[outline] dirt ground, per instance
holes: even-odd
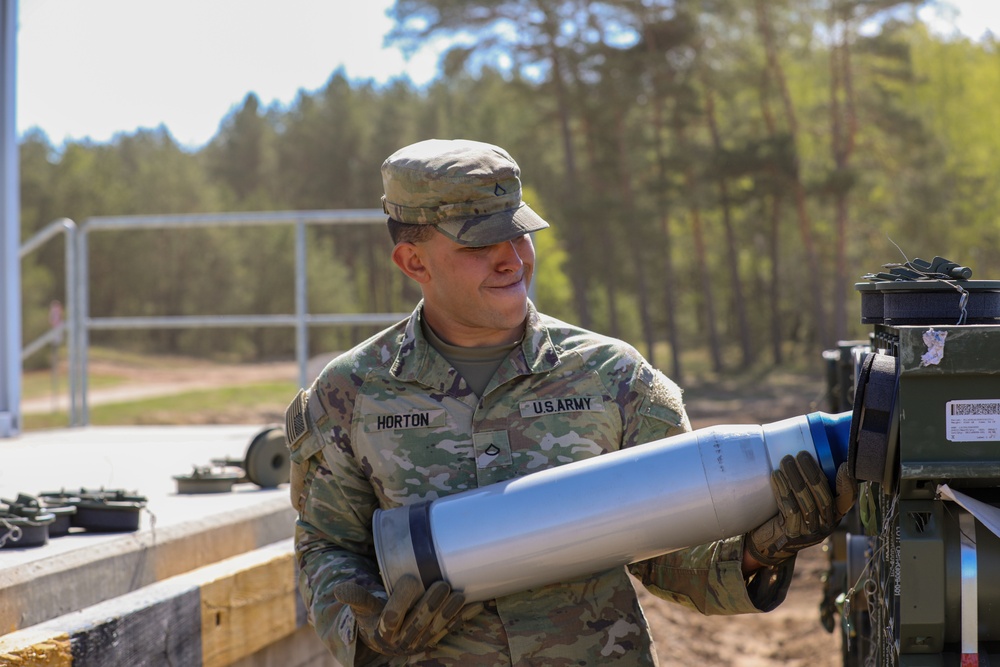
[[[826,632],[820,624],[821,576],[827,566],[827,557],[818,546],[801,554],[788,596],[783,605],[771,613],[724,617],[705,617],[639,591],[652,630],[662,667],[686,667],[694,665],[737,667],[837,667],[842,665],[840,636]],[[761,378],[746,377],[722,382],[695,382],[685,385],[685,400],[694,429],[719,424],[766,423],[824,409],[822,378],[780,373],[773,373]],[[256,381],[296,378],[298,373],[295,363],[234,366],[176,363],[130,370],[127,366],[99,369],[125,375],[127,382],[112,388],[91,391],[89,401],[94,404]],[[228,423],[272,423],[282,421],[284,405],[260,412],[237,411],[216,416]],[[25,401],[24,411],[52,409],[51,397],[32,402]]]
[[[820,576],[826,567],[826,556],[816,547],[799,555],[793,582],[786,600],[777,610],[764,614],[705,617],[654,597],[640,589],[640,598],[652,630],[661,667],[688,667],[695,665],[729,667],[836,667],[843,665],[839,635],[827,633],[820,624],[818,607],[821,597]]]
[[[838,667],[842,664],[840,635],[826,632],[820,623],[819,605],[822,595],[821,576],[828,566],[827,557],[819,546],[805,551],[799,556],[793,580],[786,600],[777,610],[764,614],[705,617],[642,592],[640,596],[656,642],[661,667],[686,667],[694,665],[736,667]],[[773,374],[758,381],[748,378],[736,381],[689,385],[685,392],[686,406],[695,429],[717,424],[767,423],[823,409],[823,379],[793,375]]]

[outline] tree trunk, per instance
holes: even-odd
[[[769,288],[770,306],[770,323],[772,356],[775,365],[783,364],[783,332],[781,312],[780,270],[781,264],[780,244],[782,196],[779,185],[779,173],[773,164],[768,169],[772,193],[771,194],[770,221],[768,239],[768,251],[770,262]],[[760,90],[760,103],[762,115],[771,141],[776,144],[777,138],[776,123],[770,106],[769,95],[769,75],[766,69],[762,74]]]
[[[646,271],[641,232],[635,228],[639,223],[635,219],[633,204],[635,198],[628,159],[629,147],[626,137],[626,131],[624,115],[619,108],[616,112],[617,166],[619,174],[619,187],[621,208],[629,253],[636,280],[637,299],[647,359],[654,366],[654,348],[655,340],[649,307],[650,301],[646,278]]]
[[[615,235],[611,234],[608,220],[612,219],[610,214],[594,210],[595,206],[588,206],[587,210],[581,213],[581,221],[585,220],[589,222],[595,214],[604,218],[596,227],[596,234],[603,252],[601,267],[601,286],[604,292],[607,311],[607,325],[605,331],[610,335],[618,338],[622,337],[618,311],[618,299],[621,280],[618,263],[615,253]],[[587,114],[582,115],[582,124],[589,169],[586,170],[590,193],[600,203],[608,201],[606,183],[611,183],[600,170],[600,161],[596,152],[597,143],[605,140],[599,127],[596,131]],[[617,127],[615,133],[617,143]]]
[[[835,263],[833,307],[834,329],[837,341],[847,338],[846,307],[846,287],[848,283],[846,253],[848,229],[850,184],[846,178],[854,148],[858,124],[855,103],[849,46],[849,32],[851,28],[849,20],[837,16],[837,0],[831,0],[830,15],[831,32],[837,41],[831,45],[830,65],[831,71],[830,94],[831,129],[831,146],[837,177],[834,182],[835,228]]]
[[[671,222],[665,208],[660,217],[662,232],[666,247],[663,253],[665,286],[664,292],[664,308],[666,315],[667,338],[670,344],[672,366],[671,375],[672,379],[679,384],[683,383],[682,347],[677,327],[677,307],[672,287],[677,283],[673,279],[675,272],[672,259]]]
[[[781,308],[780,271],[779,261],[780,255],[780,225],[782,198],[780,194],[774,193],[771,198],[771,221],[769,233],[769,253],[772,259],[770,263],[770,321],[772,345],[772,354],[775,366],[783,363],[782,342],[783,342]]]
[[[754,356],[743,288],[739,267],[739,254],[732,222],[731,207],[727,180],[724,175],[719,175],[718,182],[726,243],[726,250],[730,275],[732,301],[737,318],[741,353],[740,367],[745,369],[753,363]],[[715,113],[714,96],[703,76],[705,87],[705,111],[715,152],[720,155],[723,149]]]
[[[575,191],[578,187],[578,177],[575,151],[572,138],[571,115],[569,100],[564,79],[563,69],[556,41],[558,26],[554,18],[546,16],[546,22],[551,51],[550,58],[552,73],[552,81],[563,148],[565,176],[563,201],[568,203],[577,201]],[[590,268],[586,264],[583,248],[582,234],[570,233],[565,236],[572,261],[568,264],[573,291],[574,306],[579,320],[579,325],[585,328],[591,328],[593,324],[587,297]],[[578,206],[571,204],[566,207],[570,216],[575,216],[579,214]]]
[[[717,328],[717,322],[712,288],[711,271],[708,264],[701,213],[699,206],[695,204],[690,207],[693,238],[702,294],[702,299],[704,310],[704,317],[703,321],[708,339],[713,370],[717,373],[723,372],[723,362]],[[693,192],[695,188],[695,179],[689,174],[686,179],[689,190]]]
[[[660,76],[656,73],[653,80],[653,89],[650,94],[653,104],[653,119],[654,149],[657,167],[657,177],[656,198],[661,231],[665,247],[661,255],[663,259],[664,307],[668,342],[670,346],[672,379],[679,384],[683,382],[682,345],[677,326],[677,306],[672,287],[677,284],[673,259],[672,228],[667,200],[667,190],[669,186],[663,142],[664,126],[664,111],[659,82]],[[655,40],[647,32],[646,39],[651,55],[655,56],[656,50]]]
[[[798,167],[798,161],[796,156],[796,167],[792,180],[792,187],[795,203],[800,235],[805,253],[806,271],[812,298],[815,335],[823,347],[829,347],[829,331],[827,327],[822,272],[814,242],[811,218],[808,212],[805,189]],[[775,79],[778,85],[791,138],[794,146],[798,145],[797,118],[782,66],[779,60],[775,40],[768,16],[765,0],[756,0],[755,5],[759,31],[765,48],[768,69]]]

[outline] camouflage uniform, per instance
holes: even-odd
[[[385,598],[375,558],[370,522],[375,508],[388,509],[489,484],[690,430],[678,388],[629,346],[539,314],[529,302],[526,336],[497,370],[481,400],[427,342],[419,325],[422,310],[332,361],[311,386],[304,415],[309,430],[290,445],[302,487],[292,492],[300,513],[296,536],[300,589],[318,634],[342,664],[429,665],[656,665],[648,627],[625,567],[488,601],[485,611],[448,635],[434,649],[403,659],[376,655],[357,639],[352,611],[331,597],[336,583],[351,579]],[[748,590],[741,575],[742,538],[735,538],[634,564],[630,568],[653,593],[709,613],[740,613],[772,608],[783,599],[792,566],[771,570]],[[587,396],[602,400],[571,403],[599,408],[534,415],[535,401]]]

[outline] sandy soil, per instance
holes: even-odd
[[[820,624],[818,607],[821,597],[820,576],[827,566],[826,557],[818,547],[802,553],[799,557],[794,579],[785,602],[777,610],[764,614],[705,617],[654,597],[641,590],[640,595],[656,644],[661,667],[689,667],[693,665],[737,667],[837,667],[842,665],[839,635],[827,633]]]
[[[827,566],[827,558],[819,546],[801,554],[789,595],[783,605],[771,613],[725,617],[705,617],[647,594],[643,589],[640,593],[656,642],[662,667],[687,667],[693,665],[744,667],[837,667],[842,665],[840,636],[826,632],[820,624],[821,576]],[[717,424],[766,423],[822,409],[822,379],[784,374],[772,374],[764,378],[686,385],[685,396],[688,411],[695,429]],[[298,372],[295,363],[232,366],[215,364],[190,364],[179,361],[150,368],[130,368],[126,366],[94,366],[92,370],[120,374],[128,381],[116,387],[90,391],[90,405],[255,381],[296,379]],[[284,406],[275,406],[273,410],[253,413],[237,411],[216,416],[215,423],[273,423],[281,420]],[[51,396],[24,402],[24,411],[53,409]]]
[[[785,602],[777,609],[766,614],[705,617],[641,592],[641,599],[652,629],[662,667],[688,667],[692,665],[739,667],[836,667],[842,665],[840,635],[826,632],[820,623],[819,605],[822,598],[822,575],[828,567],[828,557],[819,545],[805,551],[799,556],[793,581]],[[823,380],[776,373],[758,382],[747,380],[690,385],[685,392],[686,405],[695,429],[717,424],[767,423],[823,409]]]

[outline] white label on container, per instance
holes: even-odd
[[[950,401],[946,403],[946,439],[953,442],[1000,441],[1000,399],[982,399],[980,400],[970,400]]]

